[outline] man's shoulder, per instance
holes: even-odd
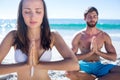
[[[85,30],[82,30],[77,32],[73,35],[77,36],[80,36],[85,33]]]
[[[107,40],[110,39],[110,35],[106,32],[105,31],[101,31],[100,34],[102,37],[102,38],[106,40],[107,38]]]
[[[76,32],[73,36],[73,40],[76,40],[74,41],[78,40],[79,42],[79,40],[84,33],[84,31],[80,31]]]
[[[103,31],[99,32],[102,33],[102,36],[109,36],[109,34],[107,32]]]

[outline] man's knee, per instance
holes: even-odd
[[[116,66],[114,67],[109,71],[112,72],[119,72],[120,74],[120,66]]]

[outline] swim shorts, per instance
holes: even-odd
[[[103,64],[99,61],[95,62],[90,62],[82,60],[79,61],[80,69],[80,70],[86,72],[86,73],[95,75],[96,77],[100,77],[106,75],[108,72],[109,74],[109,71],[116,65],[110,64]]]

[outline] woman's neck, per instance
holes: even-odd
[[[41,33],[40,29],[29,29],[28,32],[28,36],[29,40],[40,40],[40,31]]]

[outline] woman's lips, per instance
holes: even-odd
[[[30,21],[30,24],[34,25],[35,24],[38,22],[34,21]]]

